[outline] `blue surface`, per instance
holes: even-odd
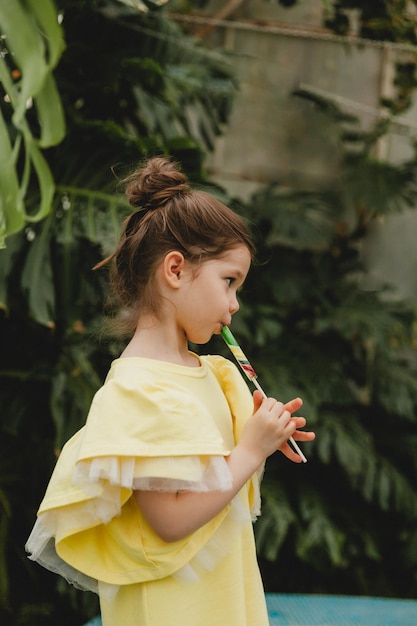
[[[83,625],[85,626],[102,626],[102,622],[100,617],[97,617],[92,620],[89,621],[88,624]]]
[[[417,626],[417,601],[357,596],[343,596],[282,594],[266,594],[267,603],[271,626]]]
[[[266,594],[266,598],[271,626],[417,626],[417,600],[407,600],[354,596],[305,595],[291,594]],[[101,619],[97,617],[84,626],[102,626]]]

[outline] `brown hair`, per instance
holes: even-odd
[[[229,249],[241,245],[246,246],[250,253],[254,255],[254,244],[248,229],[240,216],[206,192],[191,189],[185,176],[175,162],[163,157],[153,157],[124,180],[127,200],[137,210],[125,220],[123,232],[115,252],[96,265],[94,270],[112,262],[111,281],[112,293],[123,313],[118,325],[120,331],[134,332],[139,313],[144,311],[158,313],[159,295],[154,287],[152,279],[159,263],[169,251],[178,250],[183,254],[185,259],[196,265],[210,258],[218,258]]]

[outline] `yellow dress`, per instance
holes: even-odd
[[[234,364],[219,356],[200,356],[200,367],[194,368],[136,357],[115,360],[102,387],[94,397],[85,426],[72,437],[63,448],[38,512],[38,517],[26,547],[32,558],[78,587],[99,593],[103,626],[189,626],[268,626],[265,598],[256,556],[252,522],[260,512],[259,485],[262,469],[250,480],[228,506],[212,520],[186,538],[172,543],[164,543],[146,522],[132,494],[133,490],[188,491],[227,490],[231,485],[231,476],[225,459],[236,444],[254,405],[248,387]]]

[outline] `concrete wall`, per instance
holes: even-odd
[[[305,102],[291,95],[294,89],[304,85],[338,101],[345,110],[359,116],[362,127],[369,127],[382,112],[379,98],[392,94],[393,63],[403,51],[370,42],[353,43],[351,39],[337,38],[322,29],[322,0],[305,0],[287,10],[277,3],[264,0],[233,1],[234,10],[214,26],[210,19],[221,14],[231,3],[212,0],[204,12],[210,23],[198,25],[213,46],[226,49],[237,73],[240,87],[230,122],[223,137],[217,141],[216,148],[208,163],[210,175],[234,195],[245,200],[262,184],[278,180],[284,184],[317,187],[338,175],[337,146],[333,128],[322,114]],[[363,257],[375,279],[383,278],[397,285],[397,296],[417,297],[417,213],[411,212],[390,218],[372,227]],[[397,163],[411,156],[410,133],[417,132],[417,104],[404,117],[402,124],[379,147],[381,157]],[[352,19],[352,31],[356,27]]]

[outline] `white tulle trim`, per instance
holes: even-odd
[[[216,490],[225,491],[232,487],[232,477],[226,461],[222,456],[201,457],[197,456],[181,457],[145,458],[140,459],[133,457],[98,457],[91,460],[78,462],[73,475],[73,482],[83,489],[86,494],[97,497],[108,484],[129,488],[133,490],[155,490],[176,492],[182,490],[203,492]],[[187,475],[187,479],[181,478]]]
[[[71,584],[80,589],[98,593],[109,602],[116,596],[119,586],[103,582],[90,577],[75,569],[60,558],[55,549],[55,529],[57,516],[50,512],[40,514],[25,547],[30,558],[49,570],[64,577]],[[228,515],[204,547],[200,549],[188,563],[173,574],[174,578],[186,584],[197,581],[206,571],[212,571],[225,556],[229,553],[233,539],[240,528],[251,521],[249,511],[238,494],[232,501]]]
[[[58,508],[40,514],[25,547],[29,557],[51,571],[61,575],[71,584],[81,589],[99,593],[109,601],[116,595],[118,586],[98,581],[74,569],[59,557],[55,549],[55,539],[58,529],[61,536],[72,533],[78,529],[91,527],[101,523],[107,524],[114,516],[121,514],[121,488],[170,491],[188,490],[195,491],[229,490],[232,485],[232,476],[224,457],[192,457],[140,460],[133,458],[102,457],[78,464],[73,480],[85,493],[93,498],[71,506],[71,514],[67,515],[65,510]],[[230,511],[223,522],[204,547],[184,566],[173,575],[178,580],[188,583],[198,580],[203,573],[212,570],[230,550],[230,544],[239,527],[255,519],[260,513],[260,498],[258,482],[255,478],[255,501],[250,513],[239,494],[232,500]],[[174,477],[184,471],[184,461],[187,466],[187,475],[191,474],[193,481]],[[263,472],[262,466],[257,473],[260,480]],[[159,475],[153,476],[152,471]]]
[[[254,491],[253,498],[253,503],[250,511],[251,515],[252,522],[255,522],[261,514],[261,484],[264,473],[265,467],[265,463],[263,463],[258,469],[252,481],[252,487]]]
[[[91,527],[101,523],[105,524],[121,513],[121,488],[172,491],[186,490],[193,491],[228,490],[232,485],[232,477],[224,457],[195,457],[145,459],[106,457],[96,458],[91,461],[78,463],[72,479],[91,499],[72,505],[70,515],[59,507],[40,514],[26,544],[26,549],[32,559],[51,571],[61,575],[70,583],[81,589],[98,592],[98,581],[74,569],[59,557],[55,549],[55,539],[58,529],[61,536],[72,533],[78,529]],[[117,591],[117,586],[100,582],[100,592],[110,599]],[[187,476],[191,476],[193,480],[184,480],[178,477],[184,474],[184,468]],[[77,529],[73,528],[76,522]]]
[[[55,538],[51,534],[49,529],[44,524],[47,513],[37,519],[31,534],[25,546],[26,550],[29,554],[29,559],[35,561],[52,572],[60,575],[65,578],[68,582],[77,588],[83,590],[91,591],[95,593],[99,593],[98,580],[88,576],[77,570],[61,559],[56,552],[55,545]]]

